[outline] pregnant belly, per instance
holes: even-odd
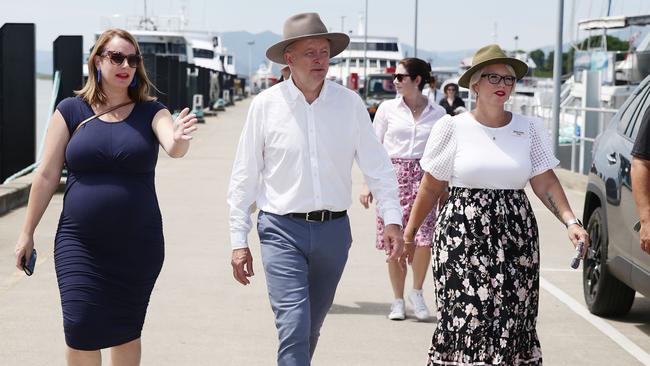
[[[76,178],[68,188],[65,195],[62,216],[62,224],[80,225],[80,229],[89,229],[102,232],[116,230],[120,231],[138,229],[152,229],[161,227],[161,218],[153,183],[149,184],[146,177],[133,176],[93,176],[89,177]]]

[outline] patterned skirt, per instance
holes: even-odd
[[[432,259],[437,301],[437,327],[433,335],[427,365],[542,365],[542,355],[536,331],[536,321],[538,310],[539,252],[537,223],[524,190],[508,190],[474,189],[453,187],[449,198],[442,210],[434,234]]]
[[[401,159],[393,158],[392,161],[398,181],[400,202],[403,212],[402,224],[405,228],[410,215],[424,172],[421,168],[419,163],[419,159]],[[414,239],[416,246],[431,246],[436,219],[436,209],[434,209],[427,217],[421,226]],[[377,249],[384,250],[384,242],[383,238],[384,230],[384,223],[378,212],[377,216],[376,245]]]

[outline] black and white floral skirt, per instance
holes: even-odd
[[[537,224],[530,204],[523,190],[474,189],[453,187],[449,198],[439,215],[433,241],[433,268],[437,300],[437,327],[433,335],[427,365],[542,365],[542,357],[536,330],[536,321],[538,310],[539,253]]]

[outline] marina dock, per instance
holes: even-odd
[[[227,109],[216,117],[207,117],[196,134],[187,157],[176,161],[161,153],[156,173],[156,185],[162,213],[166,245],[165,264],[153,292],[143,332],[142,365],[224,365],[274,365],[277,343],[273,317],[267,296],[257,237],[254,231],[249,235],[256,273],[250,286],[241,286],[232,278],[226,195],[236,145],[252,98],[248,98]],[[354,240],[349,260],[332,307],[323,327],[313,364],[323,366],[353,366],[424,365],[436,320],[417,322],[408,308],[406,321],[387,321],[392,296],[383,253],[374,248],[375,228],[374,209],[366,210],[356,201],[362,182],[361,174],[355,166],[352,206],[350,212]],[[570,270],[569,263],[573,253],[564,228],[530,191],[541,234],[541,272],[538,328],[545,365],[633,366],[650,364],[650,300],[638,295],[630,314],[615,320],[593,317],[586,310],[582,294],[582,270]],[[65,364],[61,311],[53,259],[53,243],[63,198],[60,193],[55,195],[36,232],[35,241],[39,255],[34,276],[28,278],[14,267],[13,249],[25,216],[25,206],[0,216],[0,365],[52,366]],[[585,177],[558,170],[571,204],[579,217],[583,207]],[[425,296],[431,309],[435,309],[433,283],[430,275],[425,282]],[[105,361],[110,357],[109,352],[103,352]]]

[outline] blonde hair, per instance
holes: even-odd
[[[479,82],[487,66],[476,71],[471,75],[469,83],[469,87],[471,94],[472,92],[475,97],[478,94],[474,91],[473,86]],[[516,73],[514,69],[511,65],[507,64],[504,64],[506,68],[509,72],[511,75],[516,77]],[[516,83],[512,86],[511,94],[513,93],[515,89]]]
[[[140,48],[134,37],[127,31],[120,29],[109,29],[100,35],[91,52],[87,62],[88,70],[88,77],[83,89],[74,91],[77,96],[79,96],[91,105],[97,105],[106,104],[107,100],[107,96],[103,91],[102,86],[97,77],[98,71],[95,62],[95,57],[100,56],[104,53],[106,44],[116,37],[119,37],[131,43],[136,49],[136,54],[141,55]],[[149,95],[150,91],[155,88],[148,77],[142,61],[136,68],[137,85],[133,88],[129,87],[128,92],[129,98],[136,103],[154,100],[157,99]]]

